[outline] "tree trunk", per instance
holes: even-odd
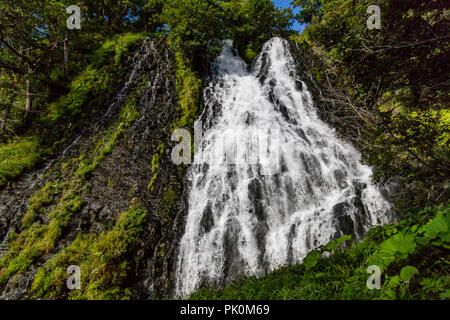
[[[5,104],[4,106],[5,110],[3,118],[1,121],[0,131],[4,131],[7,129],[7,125],[13,106],[15,100],[17,96],[18,95],[14,94],[9,98],[9,103]],[[13,88],[16,90],[17,90],[17,88]]]
[[[10,101],[10,103],[4,106],[5,108],[5,112],[3,118],[4,119],[1,119],[0,131],[4,131],[6,130],[7,122],[8,122],[9,116],[11,112],[12,105],[15,98],[11,98]]]
[[[26,95],[25,114],[25,119],[28,119],[32,106],[32,97],[30,85],[30,78],[31,74],[29,73],[27,78],[26,81]]]
[[[0,132],[5,131],[6,129],[6,124],[8,120],[9,113],[9,109],[7,108],[4,115],[4,118],[0,120]]]
[[[69,55],[68,34],[66,33],[64,41],[64,71],[67,73],[69,70]]]

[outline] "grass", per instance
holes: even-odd
[[[112,230],[98,234],[79,234],[74,242],[56,255],[43,266],[37,273],[31,288],[31,297],[50,299],[63,295],[67,295],[69,299],[93,300],[128,299],[132,297],[132,292],[124,286],[133,257],[129,254],[136,246],[143,231],[147,215],[146,211],[134,206],[129,210],[122,213]],[[65,284],[67,277],[66,268],[71,265],[76,265],[80,267],[81,273],[81,290],[75,290],[69,293]]]
[[[201,94],[203,86],[203,82],[193,70],[190,64],[180,51],[175,51],[176,73],[176,86],[179,99],[179,104],[181,109],[182,115],[176,124],[177,128],[184,128],[193,127],[197,114],[200,109],[200,104]]]
[[[138,41],[144,38],[145,34],[141,33],[137,34],[128,33],[116,36],[104,43],[101,48],[96,51],[92,59],[93,62],[78,76],[73,80],[69,94],[60,98],[58,101],[50,105],[48,113],[43,120],[52,123],[56,123],[62,120],[70,121],[79,116],[85,117],[87,112],[95,110],[104,105],[110,100],[110,96],[114,93],[117,86],[117,80],[123,78],[123,71],[121,67],[121,63],[125,53],[129,51],[130,47]]]
[[[42,148],[40,146],[39,139],[33,136],[24,138],[18,141],[3,145],[0,145],[0,188],[6,184],[11,180],[18,176],[25,171],[31,169],[41,160],[41,156],[43,152]]]
[[[5,256],[0,260],[0,285],[4,285],[7,280],[13,275],[26,271],[30,265],[40,257],[51,252],[54,248],[57,241],[61,236],[65,227],[74,213],[79,212],[83,202],[79,194],[84,190],[77,183],[50,183],[36,193],[30,201],[30,206],[22,221],[22,232],[11,237],[8,244],[9,250]],[[57,194],[61,194],[55,208],[50,210],[47,206],[55,200]],[[48,223],[43,222],[48,219]]]

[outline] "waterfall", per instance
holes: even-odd
[[[319,118],[306,84],[299,79],[295,62],[290,52],[290,45],[286,40],[274,38],[266,43],[249,73],[246,63],[237,56],[230,41],[224,41],[222,54],[215,60],[213,77],[205,93],[205,110],[202,116],[203,137],[195,156],[195,163],[188,172],[189,187],[188,208],[184,233],[180,241],[176,273],[175,295],[184,296],[201,287],[223,285],[241,276],[258,276],[285,265],[302,261],[308,252],[345,234],[351,234],[354,239],[361,239],[370,227],[390,222],[390,206],[371,181],[371,169],[361,163],[360,154],[349,144],[339,139],[335,131]],[[250,142],[254,136],[261,137],[263,131],[276,138],[266,143],[262,149],[265,156],[258,154],[252,157],[238,150],[254,150]],[[273,170],[263,170],[274,163],[279,165]]]

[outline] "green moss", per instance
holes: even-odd
[[[6,184],[10,180],[16,177],[26,170],[31,169],[40,161],[43,151],[40,146],[39,139],[35,137],[28,137],[18,141],[4,145],[0,145],[0,187]]]
[[[244,58],[247,63],[251,63],[255,58],[257,56],[257,52],[250,47],[249,47],[245,50],[244,57]]]
[[[158,177],[158,175],[157,171],[159,167],[161,160],[162,157],[165,150],[165,144],[161,142],[158,146],[157,150],[153,156],[152,159],[152,177],[150,182],[147,188],[149,192],[153,192],[154,190],[154,186]]]
[[[165,149],[165,145],[164,143],[160,143],[157,149],[157,152],[153,155],[152,162],[152,173],[155,173],[159,167],[162,155],[163,155]]]
[[[116,123],[111,126],[106,134],[100,138],[92,152],[93,157],[89,157],[85,154],[71,162],[62,163],[62,170],[68,174],[69,178],[66,182],[51,182],[35,193],[29,201],[29,207],[22,221],[22,232],[16,236],[14,240],[9,242],[9,251],[0,262],[0,286],[14,274],[23,272],[38,258],[45,254],[50,253],[55,247],[57,241],[61,236],[64,228],[70,220],[74,213],[79,211],[83,202],[80,196],[86,187],[84,181],[90,173],[96,169],[99,165],[112,151],[120,138],[137,116],[136,105],[136,94],[132,94],[125,103]],[[46,207],[56,202],[56,206],[51,209]],[[72,163],[79,163],[74,169]]]
[[[162,218],[166,220],[170,219],[170,215],[169,217],[170,212],[177,201],[179,197],[177,193],[172,189],[171,188],[164,192],[164,193],[161,199],[160,204],[160,209],[159,214]]]
[[[31,296],[35,298],[54,298],[63,294],[68,294],[70,299],[96,300],[111,299],[124,299],[131,298],[132,292],[124,287],[129,269],[130,253],[136,246],[143,231],[147,216],[147,212],[134,206],[122,214],[111,231],[98,234],[85,235],[80,233],[74,242],[56,255],[39,270],[33,282],[31,289]],[[81,270],[81,290],[75,290],[68,293],[65,285],[68,275],[65,269],[71,265],[78,265]]]
[[[31,226],[31,225],[36,219],[43,211],[45,207],[53,203],[55,197],[58,193],[60,191],[60,187],[59,183],[55,182],[51,182],[46,185],[42,189],[35,193],[33,197],[29,200],[28,204],[28,209],[23,218],[22,219],[22,228],[26,229]]]
[[[86,116],[83,111],[91,112],[106,104],[115,90],[118,79],[122,78],[123,72],[120,67],[120,62],[125,52],[135,43],[146,36],[143,34],[132,34],[128,33],[123,35],[117,36],[106,42],[94,55],[92,64],[87,67],[85,71],[75,78],[72,83],[69,94],[61,98],[50,106],[48,113],[43,120],[54,124],[62,120],[70,121],[81,115],[82,117]]]
[[[65,227],[74,213],[79,212],[83,203],[79,195],[82,189],[66,183],[58,185],[47,185],[30,200],[30,208],[24,218],[21,233],[17,235],[8,243],[9,251],[0,261],[0,285],[4,284],[13,274],[24,272],[35,260],[45,254],[49,253],[53,250]],[[61,191],[61,196],[56,206],[53,210],[46,211],[43,207],[51,202],[50,193],[56,193],[56,190],[48,191],[54,187]],[[42,220],[48,220],[48,223],[44,223],[38,220],[38,213],[40,213]]]
[[[193,70],[188,61],[179,50],[175,53],[176,65],[176,84],[182,116],[176,124],[179,128],[192,127],[200,108],[200,99],[203,86],[203,82]]]
[[[158,175],[156,172],[152,177],[150,182],[147,188],[149,190],[147,191],[153,192],[154,190],[155,184],[158,177]]]

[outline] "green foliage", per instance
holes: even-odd
[[[329,109],[321,111],[334,115],[328,117],[343,135],[354,137],[357,131],[360,135],[355,141],[363,152],[364,159],[371,165],[376,167],[375,178],[382,179],[393,177],[402,177],[402,190],[396,199],[396,204],[400,209],[421,208],[449,200],[448,185],[450,156],[448,142],[450,127],[448,120],[448,83],[442,81],[447,75],[445,64],[447,60],[448,44],[445,31],[449,21],[448,11],[441,1],[432,4],[427,1],[413,0],[409,1],[325,0],[295,0],[294,5],[302,9],[296,18],[301,22],[309,23],[303,34],[295,38],[305,50],[313,52],[315,69],[311,73],[324,91],[324,100],[331,101]],[[382,13],[382,30],[369,30],[365,24],[369,16],[366,11],[369,5],[378,5]]]
[[[264,42],[274,36],[285,36],[290,33],[287,30],[291,24],[292,16],[291,8],[280,11],[271,0],[233,0],[229,1],[213,0],[170,0],[164,5],[161,21],[168,24],[174,46],[196,67],[202,64],[202,60],[218,53],[220,49],[217,45],[217,40],[226,39],[232,39],[243,56],[250,60],[253,52],[258,52]]]
[[[321,7],[323,6],[324,0],[294,0],[293,2],[294,6],[298,7],[302,7],[301,8],[300,12],[296,15],[296,18],[299,22],[304,23],[309,23],[313,22],[313,18],[320,18],[321,16]]]
[[[427,296],[434,296],[439,295],[440,299],[444,300],[448,300],[450,297],[450,276],[441,277],[438,273],[434,273],[431,277],[423,279],[420,283],[424,292]]]
[[[189,62],[183,56],[182,52],[176,52],[175,56],[176,60],[176,85],[179,99],[178,102],[181,108],[182,116],[176,125],[181,128],[192,127],[196,118],[197,113],[200,109],[200,102],[203,85],[203,81],[198,76],[192,69]]]
[[[332,241],[325,246],[321,246],[318,250],[311,251],[304,260],[303,263],[307,271],[308,270],[309,270],[316,266],[318,262],[322,257],[324,253],[331,254],[335,252],[344,242],[349,241],[351,240],[351,236],[347,235],[340,238],[336,240]]]
[[[223,28],[218,13],[220,1],[216,0],[207,1],[205,0],[168,0],[164,6],[161,19],[168,24],[175,47],[181,50],[182,54],[190,59],[199,56],[203,56],[205,50],[208,46],[208,42],[216,38],[218,38]]]
[[[0,82],[0,87],[3,87],[3,81],[13,86],[5,95],[6,101],[5,107],[10,110],[14,109],[18,114],[11,118],[10,112],[5,113],[5,121],[23,120],[26,124],[31,116],[32,107],[41,107],[40,102],[46,95],[44,82],[41,76],[54,62],[61,51],[57,44],[62,35],[64,23],[64,3],[50,0],[36,1],[18,0],[20,1],[1,1],[0,6],[0,68],[2,75]],[[42,93],[37,89],[43,88]],[[17,88],[19,91],[13,90]]]
[[[33,195],[28,202],[28,209],[22,219],[22,227],[25,229],[29,228],[36,220],[41,213],[45,213],[46,207],[52,203],[61,190],[61,185],[57,182],[49,182],[40,190]]]
[[[74,242],[57,254],[42,267],[38,271],[31,287],[31,297],[51,299],[67,294],[69,299],[95,300],[109,300],[128,299],[132,298],[132,292],[125,285],[132,262],[132,253],[139,241],[139,238],[144,230],[144,225],[147,218],[147,212],[135,206],[121,214],[112,230],[98,234],[79,234]],[[71,265],[81,266],[81,290],[76,290],[69,293],[65,284],[68,275],[65,270]]]
[[[170,39],[171,45],[175,52],[177,90],[182,114],[181,118],[175,126],[183,128],[192,126],[201,108],[201,99],[203,84],[199,71],[203,71],[205,63],[208,58],[212,58],[221,51],[217,41],[223,39],[233,39],[238,49],[248,61],[252,60],[260,49],[263,43],[273,36],[281,35],[290,24],[292,15],[290,10],[280,12],[270,0],[222,1],[216,0],[212,1],[202,0],[170,0],[165,4],[160,18],[162,22],[167,23],[170,31]]]
[[[31,169],[40,161],[44,152],[42,144],[47,146],[51,141],[60,140],[55,142],[55,146],[69,137],[77,125],[67,125],[74,123],[81,124],[80,118],[85,118],[109,102],[117,86],[117,80],[121,78],[123,74],[120,63],[125,53],[134,44],[145,36],[144,34],[130,34],[119,35],[108,41],[94,54],[93,63],[86,68],[82,73],[73,80],[70,92],[60,98],[49,106],[47,112],[41,116],[41,122],[47,129],[38,134],[42,135],[47,132],[47,136],[40,138],[36,135],[13,139],[11,143],[0,145],[0,187],[26,170]],[[121,117],[124,118],[124,126],[127,127],[137,114],[132,105],[136,101],[127,101],[127,106],[123,108]],[[119,128],[111,139],[112,145],[122,132],[123,128]],[[100,161],[104,154],[100,154],[97,160]],[[61,129],[64,129],[64,137],[61,137]],[[97,163],[93,163],[90,167],[95,167]],[[104,148],[107,154],[108,148]],[[70,126],[70,130],[65,129]]]
[[[417,258],[420,259],[420,253],[426,251],[431,252],[436,251],[440,254],[440,248],[448,249],[450,242],[450,234],[448,230],[450,222],[450,210],[448,206],[447,209],[438,212],[436,216],[423,226],[414,225],[407,230],[411,233],[407,235],[400,233],[382,243],[380,251],[375,255],[378,256],[386,250],[386,246],[389,246],[389,250],[402,253],[395,259],[389,260],[385,266],[397,260],[405,260],[409,255],[414,253]],[[420,274],[418,268],[408,265],[402,268],[399,275],[395,275],[390,277],[386,276],[386,284],[382,289],[382,298],[397,299],[402,299],[415,294],[411,292],[410,283],[415,276]],[[433,281],[429,278],[425,277],[416,282],[423,286],[421,295],[431,295],[435,297],[438,293],[440,298],[445,298],[445,293],[449,289],[442,284],[449,284],[448,274],[444,271],[439,277],[438,281]],[[446,258],[439,258],[429,269],[435,266],[443,263],[447,266],[449,262]],[[437,273],[426,269],[425,272],[436,277]],[[423,267],[417,260],[417,267]],[[379,261],[377,256],[373,262]],[[404,241],[398,241],[400,236]]]
[[[4,185],[9,181],[16,177],[26,170],[32,169],[40,160],[43,153],[39,143],[39,139],[36,137],[28,137],[17,141],[15,141],[4,145],[0,145],[0,187]]]
[[[143,34],[129,34],[119,35],[106,42],[94,55],[93,63],[87,67],[85,71],[76,78],[72,83],[70,92],[51,105],[46,119],[55,124],[63,120],[67,121],[72,120],[81,114],[83,117],[87,117],[87,112],[91,113],[107,103],[117,87],[117,80],[121,78],[123,74],[119,64],[125,52],[135,43],[146,36]]]
[[[78,186],[70,183],[48,184],[34,196],[30,201],[30,208],[24,218],[22,226],[22,231],[18,234],[8,243],[9,249],[8,253],[0,260],[0,286],[4,285],[5,283],[12,275],[26,271],[31,264],[38,258],[45,254],[49,253],[54,249],[56,242],[61,236],[64,228],[67,224],[72,216],[79,211],[84,201],[79,196],[83,189]],[[57,193],[61,194],[55,208],[46,211],[45,206],[51,203],[50,197],[53,197]],[[48,220],[48,223],[43,222],[42,220]]]
[[[147,191],[153,192],[155,187],[155,184],[158,178],[158,174],[157,173],[153,174],[153,175],[147,188],[149,190]]]
[[[233,1],[222,1],[223,13],[223,19],[225,22],[225,37],[233,39],[238,50],[245,59],[250,63],[262,47],[267,40],[275,36],[287,37],[290,33],[287,29],[292,25],[291,21],[293,16],[290,8],[280,11],[271,0],[259,0]]]
[[[127,34],[115,35],[112,39],[105,42],[99,50],[95,54],[95,59],[94,64],[101,66],[102,65],[107,64],[105,60],[109,58],[111,52],[114,52],[114,56],[113,60],[116,65],[119,65],[122,61],[124,53],[128,52],[131,46],[135,44],[137,41],[141,40],[146,37],[146,33],[125,33]]]
[[[394,261],[398,259],[406,259],[414,250],[416,246],[413,235],[406,235],[402,233],[399,233],[385,241],[380,245],[380,249],[378,253],[369,259],[369,263],[373,265],[377,265],[381,267],[386,268]]]

